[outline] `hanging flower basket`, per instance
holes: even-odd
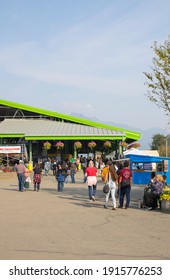
[[[103,145],[104,148],[107,149],[111,148],[112,145],[110,141],[105,141]]]
[[[94,149],[95,148],[97,144],[93,141],[92,141],[88,143],[88,147],[91,149]]]
[[[119,146],[126,148],[127,147],[127,143],[125,141],[121,141],[119,144]]]
[[[128,149],[135,148],[139,148],[141,146],[140,143],[136,142],[137,143],[133,143],[128,145]]]
[[[56,144],[57,149],[61,150],[62,149],[64,148],[64,143],[60,141],[59,140]]]
[[[77,149],[81,149],[82,147],[82,143],[80,141],[76,141],[74,144],[74,147]]]
[[[43,143],[43,145],[44,149],[49,150],[50,150],[51,146],[51,143],[47,141]]]
[[[133,146],[135,148],[139,148],[140,147],[140,143],[134,143]]]

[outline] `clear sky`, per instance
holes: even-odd
[[[164,111],[149,101],[146,95],[147,89],[144,84],[145,80],[144,71],[150,71],[154,54],[151,48],[155,40],[162,44],[167,38],[170,30],[170,0],[28,0],[0,0],[0,99],[4,99],[66,114],[75,112],[91,118],[95,117],[102,121],[111,121],[128,125],[142,129],[157,127],[167,128],[168,119],[165,115]]]

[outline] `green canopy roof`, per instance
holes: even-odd
[[[77,117],[75,117],[47,110],[34,107],[4,100],[0,99],[0,106],[1,106],[0,110],[3,110],[2,107],[3,106],[11,108],[15,108],[17,110],[21,110],[26,112],[33,113],[35,118],[35,114],[39,116],[39,118],[44,116],[44,117],[55,120],[59,120],[67,122],[75,123],[93,127],[98,128],[117,131],[124,132],[126,136],[124,138],[131,140],[131,141],[138,140],[142,137],[140,133],[129,130],[125,130],[125,129],[112,126],[109,125],[96,122]],[[8,116],[3,116],[5,120],[5,118],[10,117]],[[1,116],[2,118],[2,114],[0,114]],[[20,116],[23,117],[24,119],[24,116]],[[101,137],[102,139],[102,134]]]

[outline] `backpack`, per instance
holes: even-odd
[[[63,172],[62,174],[61,172],[57,174],[56,173],[56,178],[58,182],[64,182],[65,181],[65,177]]]

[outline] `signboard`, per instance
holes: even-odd
[[[163,162],[164,166],[164,172],[168,172],[168,160],[164,160]]]
[[[147,170],[148,171],[152,171],[152,163],[144,163],[143,165],[143,169],[146,171]]]
[[[17,153],[21,153],[21,146],[0,146],[0,154],[11,154],[12,153],[16,154]]]

